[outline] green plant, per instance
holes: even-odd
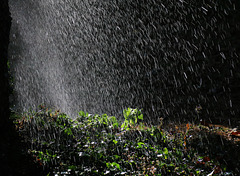
[[[137,109],[127,108],[129,109],[124,109],[123,111],[123,115],[125,119],[122,125],[121,126],[122,130],[123,129],[129,130],[129,127],[132,126],[136,126],[136,123],[137,125],[139,120],[143,120],[143,113],[142,115],[141,110]]]
[[[139,110],[129,108],[123,111],[125,120],[121,124],[115,116],[101,115],[93,115],[83,112],[79,112],[79,117],[75,120],[70,119],[67,115],[59,112],[50,110],[42,106],[39,111],[26,113],[21,119],[16,120],[17,129],[28,147],[27,149],[34,158],[34,161],[44,168],[49,170],[49,175],[53,174],[62,175],[60,174],[73,175],[178,175],[207,175],[213,171],[217,170],[219,163],[210,158],[200,154],[195,149],[190,147],[190,139],[187,139],[191,133],[189,123],[185,128],[186,130],[178,135],[172,135],[167,131],[156,126],[145,126],[139,121],[143,120],[143,116]],[[225,166],[221,166],[224,173],[227,170]]]
[[[113,128],[111,127],[116,128],[117,128],[119,124],[115,116],[108,116],[107,114],[97,115],[99,114],[93,115],[89,114],[82,111],[79,112],[79,118],[78,116],[77,121],[82,123],[83,125],[87,124],[87,126],[103,126]]]

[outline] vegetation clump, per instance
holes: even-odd
[[[140,110],[128,108],[123,111],[124,121],[119,121],[115,116],[89,114],[82,111],[79,112],[79,117],[74,120],[69,118],[66,114],[56,111],[49,110],[43,106],[36,112],[29,112],[19,119],[15,121],[16,127],[24,142],[28,144],[28,153],[32,156],[34,161],[48,171],[49,175],[160,175],[234,175],[234,170],[229,170],[226,164],[215,158],[211,155],[203,152],[198,147],[199,141],[197,142],[198,137],[193,137],[196,126],[186,124],[185,128],[181,130],[176,126],[170,130],[163,129],[161,124],[157,126],[145,125],[143,122],[143,116]],[[203,144],[203,140],[199,143]]]

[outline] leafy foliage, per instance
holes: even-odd
[[[123,111],[125,121],[119,122],[114,116],[100,115],[93,115],[80,111],[77,119],[73,120],[64,114],[57,111],[52,111],[42,106],[38,112],[27,113],[20,119],[15,122],[20,135],[22,136],[29,147],[28,151],[33,156],[35,161],[45,169],[49,170],[49,175],[55,174],[56,175],[208,175],[209,173],[216,174],[228,174],[227,169],[222,167],[218,161],[212,159],[204,154],[202,155],[196,150],[189,145],[191,141],[189,137],[191,131],[191,127],[188,123],[184,132],[172,134],[156,126],[147,126],[142,122],[143,116],[140,110],[129,108]]]

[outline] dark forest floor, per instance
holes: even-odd
[[[5,128],[7,128],[5,130],[1,132],[0,141],[0,149],[1,153],[0,158],[0,175],[9,176],[41,176],[46,175],[41,167],[39,167],[35,162],[34,164],[33,159],[26,151],[27,147],[26,144],[21,141],[21,138],[17,132],[13,127],[13,124],[6,124]]]
[[[60,113],[43,110],[31,115],[23,117],[15,122],[16,130],[11,131],[12,134],[1,140],[1,147],[6,154],[1,161],[3,161],[1,165],[5,171],[6,175],[46,175],[53,172],[66,173],[64,170],[72,170],[73,173],[80,170],[83,175],[107,175],[124,173],[127,175],[131,170],[132,175],[161,175],[180,175],[204,175],[208,174],[217,175],[240,175],[240,133],[239,129],[229,127],[225,125],[213,124],[203,121],[197,124],[189,123],[185,123],[179,124],[162,121],[162,124],[158,126],[130,124],[127,128],[123,129],[119,127],[109,127],[103,124],[110,122],[108,116],[89,116],[83,113],[82,117],[86,117],[76,123]],[[59,141],[50,137],[54,132]],[[92,164],[92,172],[87,168]],[[73,161],[74,157],[78,157],[77,161]],[[59,144],[62,148],[56,149]],[[129,151],[125,151],[125,145]],[[84,173],[86,168],[88,173]],[[33,137],[37,140],[32,141]],[[101,140],[105,142],[102,145]],[[132,168],[129,168],[129,162]],[[150,156],[145,154],[146,151]],[[99,173],[96,173],[97,169]]]

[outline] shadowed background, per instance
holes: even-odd
[[[92,113],[106,113],[112,115],[119,115],[124,107],[143,108],[145,118],[154,122],[159,117],[174,120],[194,120],[202,118],[227,122],[233,121],[238,123],[240,101],[239,96],[240,71],[239,64],[239,30],[240,26],[239,1],[229,1],[191,0],[187,1],[175,0],[170,1],[166,0],[109,1],[101,0],[64,0],[60,2],[49,0],[32,0],[18,1],[10,0],[10,10],[13,18],[10,39],[9,53],[14,86],[14,92],[11,98],[13,109],[21,112],[43,103],[61,110],[74,118],[80,109]],[[197,114],[195,110],[197,106],[202,107],[201,113]]]

